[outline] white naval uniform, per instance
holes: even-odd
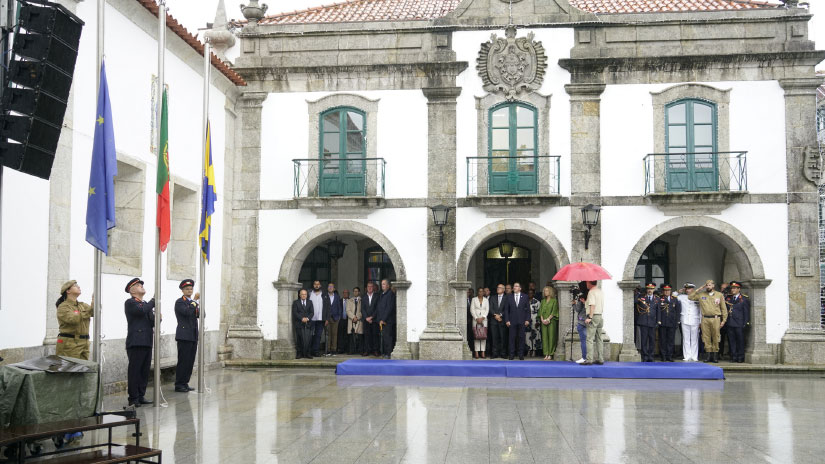
[[[699,329],[701,321],[701,316],[699,307],[697,303],[689,300],[687,294],[681,294],[677,297],[681,305],[682,343],[684,361],[698,361],[698,351]]]

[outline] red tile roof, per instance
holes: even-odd
[[[457,8],[461,0],[351,0],[345,2],[319,6],[303,10],[275,14],[262,19],[258,24],[295,24],[394,21],[406,21],[429,20],[440,18]],[[571,5],[583,11],[600,14],[713,11],[765,8],[774,8],[781,5],[775,2],[748,0],[570,0]]]
[[[174,18],[167,11],[166,20],[167,28],[176,34],[186,43],[202,56],[204,53],[204,45]],[[238,86],[246,86],[244,79],[216,56],[211,54],[210,61],[213,67],[220,71],[224,75],[233,83]],[[159,9],[154,0],[135,0],[141,5],[157,17]]]
[[[734,10],[764,8],[774,8],[781,5],[777,2],[749,0],[570,0],[571,5],[581,10],[598,14],[639,13],[684,12]]]
[[[321,6],[293,12],[281,13],[261,19],[258,24],[285,24],[328,23],[383,21],[408,21],[437,19],[444,16],[455,9],[461,0],[350,0],[350,1]]]

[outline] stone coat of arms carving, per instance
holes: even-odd
[[[483,83],[483,88],[490,93],[498,92],[503,93],[508,100],[514,100],[519,93],[538,90],[542,84],[547,64],[547,60],[542,43],[534,40],[534,34],[530,33],[525,37],[516,38],[516,27],[511,25],[505,29],[505,37],[501,38],[493,34],[490,41],[482,44],[477,60],[477,68]]]
[[[808,146],[803,149],[804,162],[803,171],[806,179],[818,186],[822,184],[823,178],[822,179],[823,171],[823,153],[821,153],[820,148]]]

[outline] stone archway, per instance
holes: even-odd
[[[619,357],[620,361],[639,361],[639,356],[633,343],[634,323],[634,309],[633,292],[639,282],[634,279],[636,265],[644,252],[651,243],[662,235],[682,229],[697,230],[709,235],[727,249],[730,253],[740,272],[744,287],[750,288],[751,304],[751,336],[747,346],[746,360],[753,363],[775,363],[776,359],[766,343],[765,306],[765,288],[772,282],[765,277],[763,264],[756,249],[746,235],[730,224],[715,218],[704,216],[683,216],[667,220],[655,226],[643,234],[629,253],[623,271],[622,280],[617,283],[623,290],[623,341],[622,350]]]
[[[484,242],[494,236],[506,233],[518,233],[526,235],[536,240],[550,251],[558,270],[569,262],[568,253],[562,244],[554,234],[545,228],[534,222],[522,219],[503,219],[486,225],[475,232],[466,243],[458,257],[457,264],[456,281],[467,281],[467,273],[470,260]]]
[[[393,285],[397,290],[396,294],[398,339],[393,354],[393,358],[412,359],[407,340],[407,301],[406,292],[410,285],[406,278],[406,271],[400,254],[392,242],[382,233],[373,227],[357,221],[345,220],[332,220],[317,225],[305,231],[289,248],[284,255],[279,270],[278,279],[272,283],[278,291],[278,314],[277,329],[278,337],[271,355],[272,359],[293,359],[295,355],[294,340],[291,317],[291,304],[297,297],[297,291],[301,289],[298,281],[301,267],[308,254],[316,247],[338,235],[348,233],[370,238],[378,244],[391,259],[396,275]]]
[[[457,280],[450,285],[455,290],[457,322],[463,336],[463,348],[465,352],[465,358],[469,358],[470,354],[467,345],[467,335],[464,328],[467,324],[466,313],[466,293],[471,284],[468,280],[468,268],[472,257],[486,241],[493,237],[506,233],[521,234],[532,238],[549,251],[557,270],[570,263],[567,251],[561,242],[551,231],[532,221],[521,219],[502,219],[486,225],[475,232],[467,241],[458,256],[456,272]],[[570,323],[570,316],[567,311],[560,311],[560,331]],[[560,334],[557,351],[562,352],[565,337]]]

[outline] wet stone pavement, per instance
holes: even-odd
[[[458,463],[708,463],[821,463],[825,458],[825,439],[819,435],[825,428],[825,379],[820,375],[783,375],[729,374],[726,381],[459,378],[431,377],[336,377],[331,370],[305,369],[262,370],[220,369],[207,373],[208,394],[178,393],[164,386],[168,408],[140,407],[144,436],[141,442],[163,449],[163,461],[178,463]],[[126,402],[125,395],[111,395],[104,400],[107,410],[120,409]],[[125,428],[116,439],[126,440]]]

